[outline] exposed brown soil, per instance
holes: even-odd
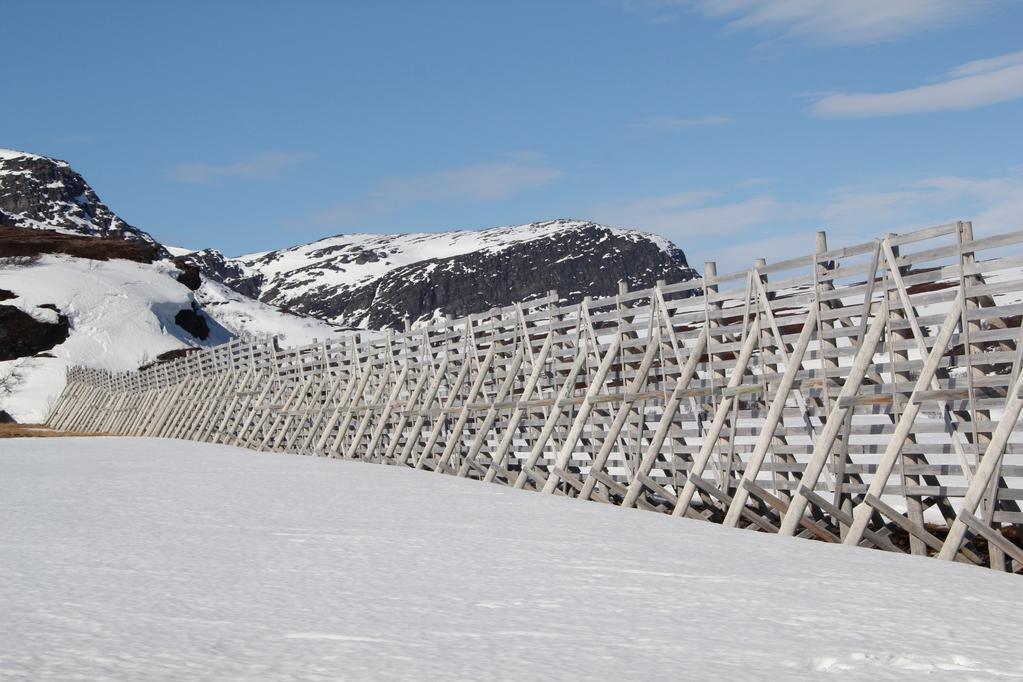
[[[158,258],[159,246],[141,241],[124,239],[119,236],[103,237],[92,237],[63,234],[50,230],[41,230],[22,228],[0,227],[0,257],[30,258],[45,254],[65,254],[77,257],[98,260],[123,259],[144,263],[151,263]]]
[[[139,371],[141,371],[160,364],[172,361],[185,356],[191,353],[203,350],[199,348],[183,348],[176,349],[159,354],[154,361],[139,367]]]
[[[93,432],[68,432],[55,430],[40,424],[31,424],[5,423],[0,425],[0,439],[5,438],[30,437],[55,437],[78,436],[103,436],[109,434]]]

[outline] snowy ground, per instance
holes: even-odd
[[[177,441],[98,439],[0,440],[0,679],[178,680],[197,679],[804,679],[1023,679],[1018,632],[1023,623],[1023,579],[967,566],[784,538],[504,488],[431,473],[360,463],[266,454]]]

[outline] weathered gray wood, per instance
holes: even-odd
[[[975,514],[980,503],[987,490],[993,476],[1000,463],[1006,442],[1013,431],[1023,408],[1023,398],[1019,395],[1023,387],[1023,373],[1021,373],[1012,388],[1006,403],[998,425],[985,451],[963,500],[960,514],[964,511],[971,514]],[[967,529],[966,522],[959,516],[954,522],[938,555],[940,559],[953,560],[959,551]]]
[[[687,390],[697,370],[698,365],[706,349],[709,332],[708,327],[703,327],[695,345],[690,351],[689,357],[664,408],[659,422],[651,441],[642,458],[622,504],[627,507],[634,505],[642,491],[645,477],[649,475],[683,401]],[[677,496],[674,500],[675,508],[679,508]],[[688,511],[682,512],[688,516]],[[673,452],[670,456],[675,457]]]
[[[958,514],[963,523],[976,533],[983,537],[992,545],[997,547],[1002,552],[1010,556],[1018,563],[1023,564],[1023,550],[1009,542],[1005,536],[993,529],[986,523],[969,512],[963,511]]]
[[[616,358],[621,342],[621,334],[616,334],[611,346],[607,349],[595,374],[590,380],[584,400],[581,404],[567,436],[563,442],[554,465],[558,469],[564,470],[577,443],[594,404],[593,400],[603,387],[608,373]],[[543,488],[544,493],[553,493],[561,476],[552,472]]]
[[[812,457],[804,470],[802,480],[805,485],[812,489],[816,484],[838,434],[842,426],[845,410],[839,402],[835,404],[815,445]],[[885,326],[886,318],[878,316],[870,324],[839,396],[839,399],[853,395],[858,391]],[[780,534],[792,535],[799,524],[807,504],[807,499],[796,492],[780,525]]]
[[[914,393],[902,414],[895,431],[889,440],[888,445],[868,488],[868,495],[875,497],[881,494],[905,445],[906,439],[922,407],[923,400],[918,398],[918,390]],[[958,310],[952,310],[941,329],[929,354],[923,370],[918,378],[917,387],[929,386],[942,356],[960,319]],[[870,506],[863,502],[854,509],[854,521],[845,538],[845,543],[855,545],[860,542],[872,512]]]
[[[797,371],[817,325],[817,309],[810,309],[799,338],[787,363],[786,369],[762,426],[760,435],[741,479],[755,482],[772,441],[794,382]],[[740,485],[733,497],[724,521],[725,525],[734,527],[739,519],[748,495],[747,489]]]
[[[684,488],[678,497],[678,501],[672,513],[673,517],[683,515],[690,504],[697,488],[696,480],[702,475],[712,455],[715,446],[731,410],[734,396],[723,396],[718,405],[714,419],[703,439],[704,444],[694,463]],[[737,361],[729,380],[728,387],[733,388],[739,386],[744,377],[760,332],[759,328],[754,327],[748,331]]]
[[[528,457],[514,483],[514,488],[523,488],[532,473],[535,477],[534,468],[543,450],[558,424],[558,420],[564,407],[564,403],[575,383],[576,378],[585,363],[588,352],[588,345],[584,340],[578,350],[575,361],[562,387],[558,397],[553,404],[549,415],[539,436],[536,440]]]

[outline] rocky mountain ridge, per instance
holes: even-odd
[[[89,184],[66,161],[9,149],[0,149],[0,226],[51,230],[67,234],[136,240],[155,245],[159,245],[149,234],[125,222],[103,203]],[[167,257],[167,253],[160,247],[159,257]]]
[[[672,283],[695,278],[683,252],[665,238],[637,231],[613,228],[582,220],[561,219],[485,230],[391,235],[359,234],[333,236],[304,245],[231,259],[209,249],[184,257],[199,267],[205,275],[264,302],[346,326],[375,329],[403,327],[405,317],[414,322],[440,316],[457,317],[547,295],[548,290],[557,290],[562,301],[575,302],[584,296],[612,295],[621,280],[634,289],[653,286],[659,279]]]

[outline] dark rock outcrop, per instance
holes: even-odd
[[[258,298],[264,279],[263,275],[249,272],[245,266],[238,261],[225,258],[223,253],[215,249],[204,249],[175,258],[175,262],[180,267],[194,266],[200,270],[202,274],[215,281],[223,283],[239,293],[252,298]]]
[[[192,307],[180,310],[175,316],[175,323],[180,327],[196,338],[204,340],[210,335],[210,329],[206,320],[197,305],[193,303]]]
[[[202,284],[199,266],[185,262],[182,258],[178,258],[174,261],[180,272],[175,279],[192,291],[198,290]]]
[[[43,321],[14,306],[0,304],[0,360],[10,360],[34,355],[49,350],[63,342],[68,338],[70,331],[69,319],[58,311],[56,323]]]

